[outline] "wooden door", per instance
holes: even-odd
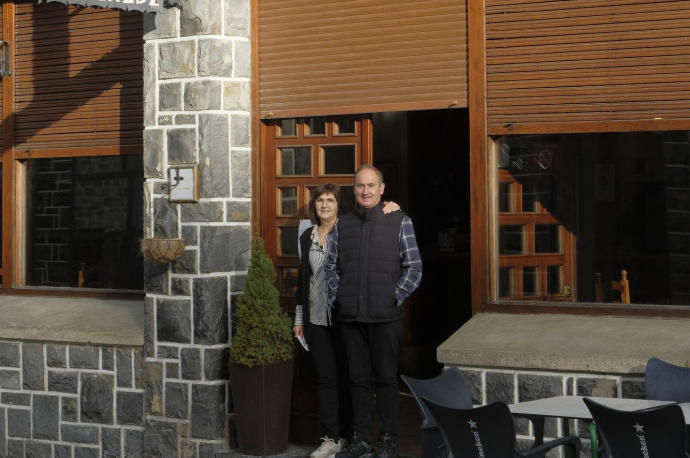
[[[498,272],[497,299],[575,301],[575,231],[572,205],[566,205],[565,194],[573,189],[566,183],[572,183],[573,174],[564,154],[559,155],[557,146],[549,144],[536,144],[528,148],[515,148],[499,152],[499,168],[497,178],[497,236]]]
[[[353,184],[355,171],[362,163],[372,163],[371,120],[367,115],[348,116],[295,118],[265,121],[262,125],[262,173],[261,231],[267,251],[273,259],[276,266],[281,304],[290,314],[294,311],[299,259],[297,246],[299,221],[308,217],[308,202],[315,187],[323,183],[332,182],[341,185],[341,214],[354,208]],[[319,435],[318,406],[312,366],[307,352],[297,351],[293,390],[291,425],[291,440],[299,442],[317,442]]]

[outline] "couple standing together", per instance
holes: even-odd
[[[304,336],[308,344],[315,370],[323,434],[321,446],[311,454],[311,458],[375,458],[393,458],[397,456],[396,426],[398,410],[397,366],[404,311],[403,302],[421,284],[422,266],[411,219],[393,202],[384,204],[381,199],[385,187],[381,171],[366,163],[355,172],[354,192],[357,204],[356,210],[339,217],[339,187],[334,184],[320,185],[312,194],[309,204],[309,213],[314,225],[300,236],[301,253],[294,332],[296,337]],[[372,390],[376,395],[376,410],[379,435],[374,448],[372,419],[373,401]]]

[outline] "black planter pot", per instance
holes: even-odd
[[[287,448],[288,440],[293,368],[293,360],[249,368],[243,365],[230,364],[230,378],[240,452],[250,455],[270,455],[278,453]]]

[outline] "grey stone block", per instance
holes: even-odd
[[[518,401],[521,402],[563,395],[563,379],[559,376],[548,376],[529,374],[518,374],[518,389],[519,397]]]
[[[183,379],[190,380],[201,380],[201,361],[200,350],[196,348],[181,348],[181,375]]]
[[[167,379],[176,379],[180,378],[180,364],[177,362],[166,362],[165,365],[166,371],[166,375]]]
[[[182,86],[180,82],[159,83],[159,111],[180,111],[182,108]]]
[[[191,246],[198,245],[198,226],[182,225],[182,237],[185,241],[185,246]]]
[[[62,441],[66,442],[81,443],[98,443],[98,427],[92,426],[84,426],[78,425],[62,424],[61,431]]]
[[[48,370],[48,390],[51,391],[67,393],[78,393],[78,372],[61,372]]]
[[[88,369],[99,369],[99,347],[89,346],[77,346],[71,345],[69,348],[69,367],[73,368]]]
[[[177,114],[179,115],[175,115],[174,121],[176,126],[177,125],[196,125],[196,115],[194,114]]]
[[[144,354],[148,357],[155,357],[155,343],[154,345],[155,329],[154,319],[155,313],[155,300],[150,297],[146,297],[144,301]]]
[[[250,116],[238,115],[231,115],[231,123],[232,129],[231,128],[232,147],[250,147],[251,131]]]
[[[139,392],[119,391],[117,393],[117,420],[118,424],[137,425],[143,425],[144,397],[144,393]]]
[[[113,376],[108,374],[103,374],[81,373],[81,391],[80,395],[81,413],[80,417],[82,422],[91,423],[112,424],[114,421],[113,409],[114,393],[114,383]]]
[[[43,345],[38,343],[22,343],[22,385],[24,389],[35,390],[41,391],[45,390],[44,357]]]
[[[132,351],[128,349],[117,349],[116,353],[117,375],[116,379],[118,387],[122,387],[131,388],[132,386],[133,372],[132,367]]]
[[[144,365],[144,376],[145,398],[145,409],[147,414],[162,416],[163,414],[164,399],[163,390],[163,364],[159,362],[146,362]]]
[[[154,13],[144,13],[143,17],[144,31],[144,39],[145,41],[164,38],[173,38],[179,36],[179,16],[178,18],[179,10],[176,8],[164,8]]]
[[[155,45],[151,44],[144,44],[143,69],[143,89],[144,125],[146,127],[155,125],[156,119],[155,91],[156,85],[156,62],[157,58]]]
[[[11,367],[19,367],[19,344],[15,343],[4,342],[0,342],[0,366]]]
[[[76,397],[69,397],[63,396],[61,401],[62,407],[62,421],[73,422],[78,422],[78,402]]]
[[[198,273],[198,261],[197,256],[199,251],[195,249],[189,249],[184,251],[182,255],[177,260],[173,262],[171,269],[173,273],[178,274],[191,274]]]
[[[197,154],[196,147],[197,143],[196,128],[172,128],[167,130],[167,142],[168,162],[171,164],[187,164],[197,162]]]
[[[125,458],[139,458],[143,457],[144,450],[143,443],[143,430],[134,430],[128,429],[124,431],[125,437],[124,442],[125,440]]]
[[[623,380],[621,384],[622,398],[645,399],[645,384],[644,380]]]
[[[74,458],[99,458],[99,449],[92,447],[74,447]]]
[[[229,82],[225,81],[223,88],[223,109],[229,111],[244,111],[248,112],[251,111],[251,94],[250,83],[245,81],[237,82],[233,81]]]
[[[54,458],[71,458],[72,454],[70,446],[61,444],[54,444]]]
[[[180,204],[181,214],[182,223],[197,222],[223,222],[223,202],[213,202],[187,203]]]
[[[135,388],[139,389],[143,389],[143,355],[142,351],[137,349],[133,351],[134,361],[134,378]]]
[[[196,66],[196,49],[194,40],[181,41],[162,43],[159,44],[159,48],[158,75],[160,79],[178,78],[191,77],[195,76]]]
[[[156,198],[154,201],[154,236],[164,238],[178,238],[178,221],[176,205],[172,203],[166,198]],[[159,266],[157,272],[165,269],[165,264],[154,263]],[[145,258],[145,269],[150,261]],[[145,278],[145,287],[149,287],[146,282],[149,278]],[[145,270],[145,275],[151,277]]]
[[[228,365],[229,355],[229,349],[225,348],[210,348],[205,350],[204,357],[204,372],[206,380],[225,380],[229,379]]]
[[[165,178],[165,172],[163,162],[165,151],[165,129],[145,129],[143,135],[143,144],[144,178]]]
[[[29,406],[31,401],[31,395],[28,393],[2,392],[0,398],[0,403],[4,404]],[[1,411],[0,414],[4,415]],[[2,450],[1,446],[0,450]]]
[[[225,385],[203,385],[197,384],[192,386],[191,436],[194,438],[209,439],[221,439],[223,435],[224,423]]]
[[[222,4],[217,0],[183,0],[181,11],[180,24],[181,36],[214,35],[220,35],[222,32]]]
[[[117,428],[104,428],[101,429],[101,439],[102,449],[101,458],[121,458],[121,429]]]
[[[63,368],[67,367],[66,346],[64,345],[46,345],[46,363],[48,367]]]
[[[582,396],[609,397],[617,397],[617,381],[612,379],[592,378],[587,378],[581,377],[577,379],[577,395]]]
[[[466,381],[472,395],[473,404],[478,405],[483,404],[482,393],[482,387],[481,374],[479,371],[467,370],[461,370],[462,373]]]
[[[158,118],[158,124],[161,126],[169,126],[174,125],[174,117],[175,116],[166,114],[167,115],[159,115]]]
[[[249,35],[250,27],[250,4],[249,0],[224,0],[224,13],[225,25],[224,30],[226,35],[228,35],[244,37]]]
[[[202,226],[200,229],[200,269],[201,273],[222,272],[243,271],[247,269],[249,261],[250,231],[249,227],[232,226],[228,227],[220,226]]]
[[[152,190],[154,183],[149,181],[150,182],[144,182],[142,186],[143,188],[144,203],[143,208],[143,224],[144,228],[143,235],[144,238],[151,238],[153,233],[153,220],[151,204],[152,204]]]
[[[204,76],[232,77],[233,67],[233,41],[225,39],[206,39],[198,41],[198,75]]]
[[[251,197],[251,159],[249,151],[233,151],[231,153],[231,165],[232,187],[232,196],[236,198],[246,198]]]
[[[7,389],[19,389],[19,371],[7,370],[0,370],[0,388]]]
[[[144,441],[144,456],[159,457],[173,457],[178,456],[177,443],[178,432],[176,423],[149,419],[146,426]]]
[[[181,443],[181,450],[182,456],[187,457],[198,457],[198,442],[193,441],[189,440],[182,440]]]
[[[159,345],[157,350],[157,354],[158,358],[165,359],[179,359],[179,348],[175,346]]]
[[[249,78],[251,75],[251,46],[249,41],[235,41],[234,46],[235,44],[234,67],[235,77],[243,78],[244,77]]]
[[[31,441],[27,441],[25,445],[25,454],[26,458],[43,458],[50,457],[52,453],[52,447],[50,443]]]
[[[156,317],[157,323],[157,338],[159,342],[166,342],[191,343],[191,301],[183,299],[159,299],[157,303],[157,313]]]
[[[188,416],[188,387],[186,384],[173,382],[165,383],[166,396],[165,403],[165,416],[169,418],[186,419]]]
[[[194,343],[199,344],[217,344],[227,343],[228,339],[228,317],[227,312],[228,308],[227,295],[228,289],[227,278],[223,277],[214,277],[210,278],[198,278],[193,280],[194,316]]]
[[[11,437],[31,438],[31,410],[24,410],[9,408],[7,410],[7,434]]]
[[[206,443],[199,443],[199,458],[216,458],[216,453],[221,450],[220,444]]]
[[[25,455],[24,444],[24,440],[12,439],[8,439],[7,444],[7,449],[8,457],[24,457]]]
[[[229,123],[227,115],[215,114],[199,114],[199,160],[201,187],[200,193],[202,197],[230,197],[229,131]]]
[[[171,283],[171,294],[181,296],[189,296],[191,293],[191,280],[187,278],[177,278],[173,277]]]
[[[498,401],[510,404],[515,402],[515,386],[513,374],[507,373],[486,372],[486,390],[487,404]]]
[[[114,352],[112,348],[106,347],[101,347],[101,367],[103,370],[112,371],[114,370]]]
[[[197,80],[185,83],[184,98],[184,107],[185,111],[195,111],[215,109],[220,109],[222,101],[222,82],[214,80]]]
[[[246,280],[246,274],[240,274],[238,275],[233,275],[230,277],[231,293],[243,292],[245,290]]]
[[[226,217],[227,221],[232,222],[250,222],[251,218],[251,202],[228,202],[226,206]]]
[[[60,409],[60,401],[59,396],[43,395],[33,395],[33,437],[37,439],[42,439],[58,441],[59,439]]]

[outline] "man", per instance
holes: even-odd
[[[351,458],[374,456],[372,414],[372,378],[375,387],[377,419],[380,432],[375,455],[380,458],[395,458],[397,451],[396,427],[398,407],[397,364],[404,312],[403,302],[421,283],[422,265],[411,219],[400,211],[387,214],[383,213],[381,199],[385,186],[381,172],[373,166],[367,164],[360,167],[355,174],[354,192],[358,206],[356,210],[341,217],[336,224],[324,270],[329,289],[329,302],[337,310],[348,360],[352,400],[354,438],[344,450],[336,454],[336,458]]]

